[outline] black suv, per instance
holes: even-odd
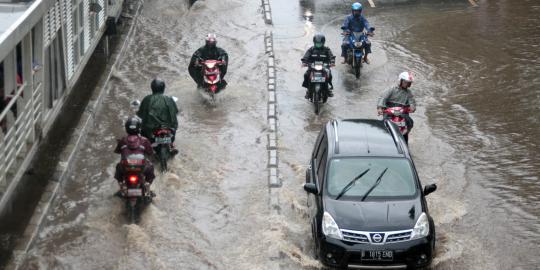
[[[423,190],[405,141],[396,125],[387,120],[348,119],[350,120],[334,120],[327,123],[318,136],[312,155],[310,165],[306,172],[306,183],[303,188],[309,193],[308,204],[316,255],[324,265],[331,267],[365,269],[373,268],[396,269],[408,268],[412,269],[426,267],[431,263],[435,244],[435,225],[429,214],[425,196],[436,190],[436,184],[428,185]]]

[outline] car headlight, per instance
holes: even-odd
[[[411,239],[416,239],[428,236],[429,232],[429,221],[426,214],[422,213],[418,219],[414,227],[412,234]]]
[[[343,239],[342,234],[337,224],[330,214],[326,212],[325,211],[323,216],[322,223],[322,229],[323,233],[325,236],[337,239]]]

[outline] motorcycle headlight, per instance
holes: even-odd
[[[341,240],[343,237],[341,232],[337,224],[329,213],[325,212],[324,211],[322,222],[322,227],[323,233],[325,236]]]
[[[361,47],[362,46],[362,42],[356,42],[354,43],[355,47]]]
[[[428,236],[429,232],[429,222],[426,214],[422,213],[418,219],[415,225],[412,233],[411,240],[420,238]]]

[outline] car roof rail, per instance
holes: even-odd
[[[334,132],[334,150],[335,154],[339,154],[339,147],[338,130],[338,123],[336,119],[334,119],[333,121],[332,119],[332,124]]]
[[[392,136],[394,142],[397,148],[399,154],[404,154],[401,142],[399,139],[399,135],[398,135],[396,130],[394,129],[392,125],[393,125],[389,119],[384,119],[384,125],[389,129]]]

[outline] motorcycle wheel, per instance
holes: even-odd
[[[136,224],[137,222],[137,202],[133,203],[131,200],[127,199],[126,202],[126,204],[127,216],[129,224]]]
[[[355,74],[355,77],[358,79],[360,76],[361,60],[355,60],[354,70]]]
[[[161,172],[166,172],[167,170],[167,163],[169,152],[168,147],[161,145],[158,154],[159,152],[159,157],[161,168]]]
[[[318,115],[319,115],[320,107],[320,84],[316,84],[313,93],[313,101],[315,109],[315,114]]]

